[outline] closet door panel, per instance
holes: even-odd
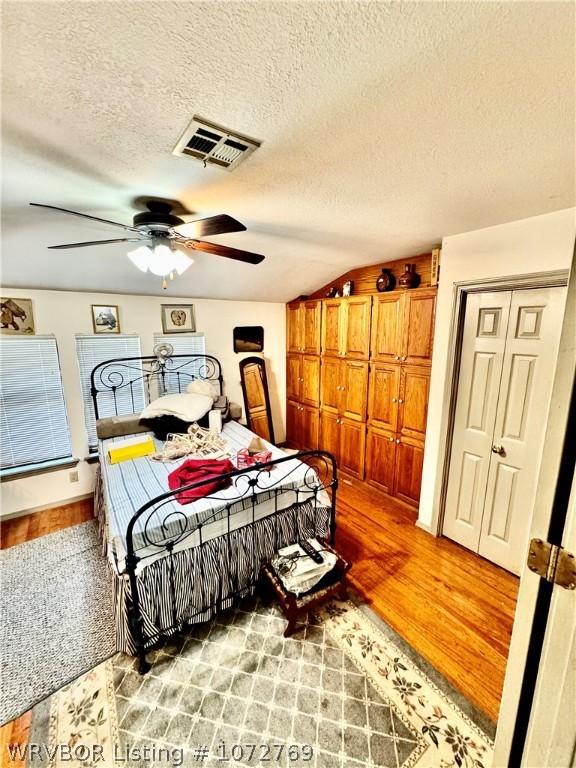
[[[396,441],[395,495],[402,500],[414,506],[419,505],[424,449],[424,442],[405,437],[398,437]]]
[[[337,463],[340,463],[340,420],[338,416],[330,412],[320,410],[320,435],[319,446],[321,450],[327,451],[335,457]]]
[[[398,364],[372,363],[370,372],[369,393],[369,418],[372,426],[395,432],[397,427],[398,402],[400,389],[400,376],[401,368]]]
[[[323,410],[334,414],[338,414],[340,409],[342,385],[341,376],[341,360],[334,358],[322,358],[321,369],[321,406]]]
[[[404,295],[398,292],[391,292],[374,298],[371,343],[371,355],[372,359],[384,362],[399,361],[402,353],[403,337],[403,328],[402,324],[403,312],[403,301]]]
[[[511,292],[489,292],[469,295],[467,302],[460,366],[443,529],[445,535],[474,551],[478,550],[499,392],[511,301]]]
[[[330,356],[341,356],[342,348],[342,327],[343,299],[327,299],[322,302],[322,354]]]
[[[302,384],[302,356],[297,354],[290,354],[287,358],[286,378],[287,398],[293,400],[299,401],[300,399]]]
[[[403,348],[401,355],[401,361],[411,364],[431,365],[434,328],[436,297],[436,291],[421,290],[406,293],[405,300],[403,324],[404,330]]]
[[[300,399],[303,404],[313,407],[318,408],[320,403],[320,358],[316,356],[306,355],[302,356],[301,373],[301,390]]]
[[[345,419],[340,419],[340,466],[342,470],[355,477],[362,480],[364,478],[365,458],[366,429],[365,424]]]
[[[369,427],[367,434],[366,465],[366,480],[370,484],[389,494],[393,494],[396,457],[396,439],[393,433]]]
[[[562,287],[541,289],[519,290],[513,292],[493,440],[494,452],[490,454],[486,496],[478,551],[483,556],[514,573],[520,573],[526,549],[531,514],[534,505],[541,453],[550,401],[565,300],[566,289]]]
[[[303,324],[303,350],[306,354],[315,355],[319,355],[321,346],[321,301],[307,301],[302,304]]]
[[[346,360],[341,363],[341,404],[340,412],[343,417],[358,421],[366,421],[366,416],[367,397],[368,387],[368,362],[352,361]]]
[[[287,305],[286,315],[287,335],[287,351],[290,353],[299,353],[303,351],[304,340],[303,339],[303,316],[301,302],[294,302]]]
[[[361,359],[368,359],[370,352],[370,339],[372,299],[369,295],[368,297],[352,297],[346,300],[345,318],[345,353],[348,358]]]
[[[400,396],[398,400],[399,408],[398,430],[402,435],[418,438],[423,440],[425,436],[428,405],[428,399],[430,375],[429,369],[422,367],[401,366],[401,373]]]

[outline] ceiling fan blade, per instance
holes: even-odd
[[[232,248],[222,245],[196,240],[188,240],[184,245],[188,248],[239,261],[252,264],[259,264],[266,258],[262,255]]]
[[[179,225],[173,228],[174,231],[186,238],[190,238],[203,237],[240,231],[245,231],[246,227],[238,221],[230,216],[222,214]]]
[[[29,203],[32,206],[55,210],[80,217],[106,224],[110,226],[118,227],[131,232],[138,233],[142,233],[142,231],[134,227],[117,222],[104,219],[83,213],[73,211],[55,206],[33,203]]]
[[[111,239],[96,241],[91,241],[76,243],[48,246],[49,249],[68,249],[89,246],[114,243],[131,242],[136,242],[145,243],[150,238],[122,238],[118,239]]]

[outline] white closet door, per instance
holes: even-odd
[[[467,299],[450,467],[443,530],[444,534],[474,551],[478,551],[496,415],[505,348],[512,291],[470,294]]]
[[[515,573],[520,573],[521,559],[525,551],[534,502],[536,485],[549,406],[565,301],[565,288],[557,288],[513,291],[492,449],[488,455],[489,467],[486,493],[478,552],[495,563]]]

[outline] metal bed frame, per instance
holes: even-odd
[[[223,602],[250,594],[256,584],[263,560],[258,561],[256,537],[260,520],[256,518],[256,507],[264,494],[266,500],[273,500],[275,510],[262,519],[274,522],[274,542],[277,550],[281,515],[293,514],[298,536],[296,540],[301,539],[299,509],[311,503],[316,533],[318,507],[325,509],[319,502],[319,493],[327,490],[330,497],[329,539],[333,544],[336,526],[335,511],[338,482],[336,461],[330,453],[312,449],[225,474],[220,479],[229,492],[224,498],[210,493],[210,500],[224,502],[222,508],[200,519],[174,508],[164,509],[182,492],[200,488],[214,482],[213,478],[197,482],[152,498],[133,515],[127,527],[125,569],[130,587],[128,618],[132,638],[139,661],[138,668],[141,675],[151,669],[145,654],[162,639],[208,611],[219,610]],[[222,395],[223,383],[220,361],[209,355],[173,355],[162,359],[153,356],[115,359],[103,362],[94,368],[91,375],[91,390],[96,418],[100,415],[98,398],[106,393],[113,404],[115,415],[126,415],[118,413],[118,392],[125,389],[130,393],[129,401],[135,409],[134,385],[145,387],[148,397],[176,390],[181,393],[188,382],[197,379],[213,381]],[[202,532],[206,525],[221,519],[226,519],[227,580],[235,582],[232,589],[223,594],[221,581],[217,601],[188,613],[178,612],[174,560],[179,553],[174,551],[179,544],[196,533],[199,547],[204,547]],[[159,630],[145,635],[144,619],[138,587],[137,568],[153,557],[157,560],[159,553],[168,558],[168,569],[171,622]],[[251,578],[248,583],[238,584],[238,575],[233,576],[234,555],[231,544],[231,521],[239,508],[251,511],[251,520],[238,530],[248,529],[251,538],[253,561],[250,565]],[[295,459],[308,466],[298,487],[280,487],[301,465],[294,465]],[[270,470],[279,468],[286,463],[286,472],[270,486]],[[294,494],[294,502],[279,509],[278,495]]]

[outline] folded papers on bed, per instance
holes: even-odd
[[[236,468],[229,459],[188,459],[176,469],[168,475],[168,485],[172,491],[202,481],[214,480],[212,482],[206,483],[197,488],[188,489],[176,494],[176,498],[180,504],[187,504],[210,495],[224,487],[230,481],[223,480],[221,476],[234,471]]]

